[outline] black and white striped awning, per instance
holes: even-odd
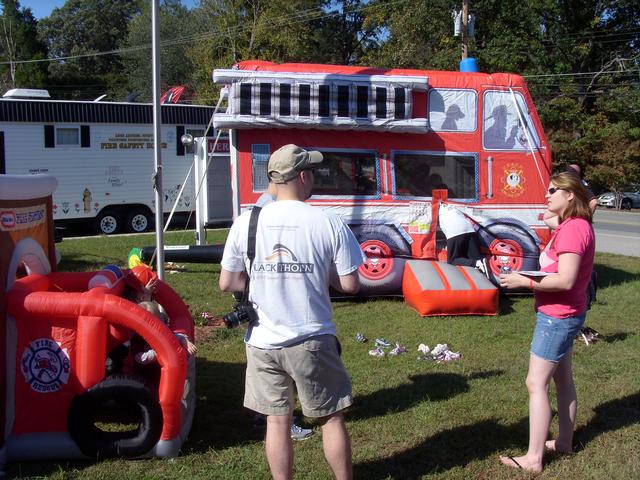
[[[376,130],[415,133],[428,132],[428,118],[413,118],[413,91],[427,92],[428,88],[428,78],[419,76],[343,74],[320,74],[234,70],[214,70],[214,83],[225,85],[228,98],[227,112],[214,114],[214,127],[222,129],[231,128],[307,128]]]

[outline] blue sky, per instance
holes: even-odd
[[[49,15],[53,9],[64,5],[65,0],[20,0],[21,7],[27,7],[31,8],[33,14],[36,19],[40,19]],[[197,4],[199,0],[182,0],[183,4],[190,8]]]

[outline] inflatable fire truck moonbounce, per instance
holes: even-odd
[[[6,462],[26,460],[121,457],[176,457],[191,427],[195,404],[195,360],[189,356],[176,337],[183,334],[193,339],[194,327],[188,308],[170,286],[159,281],[153,297],[165,310],[168,323],[123,296],[137,278],[133,271],[110,266],[98,272],[55,272],[55,252],[52,216],[52,194],[57,182],[53,177],[42,175],[16,176],[0,175],[0,289],[4,295],[0,307],[0,336],[2,373],[0,381],[0,472]],[[155,351],[156,362],[143,368],[134,361],[135,346]]]

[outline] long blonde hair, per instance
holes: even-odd
[[[559,189],[574,193],[574,200],[569,202],[560,219],[562,221],[568,218],[581,218],[586,220],[592,224],[593,215],[589,206],[589,196],[579,176],[574,173],[568,172],[563,172],[551,176],[551,182]]]

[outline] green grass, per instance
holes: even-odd
[[[527,394],[524,385],[530,340],[534,319],[532,298],[520,296],[501,297],[500,316],[421,318],[400,300],[339,301],[333,304],[345,363],[352,377],[355,403],[346,416],[353,446],[355,478],[378,479],[456,478],[499,479],[531,477],[498,464],[498,454],[520,454],[525,450],[528,434]],[[601,283],[597,302],[587,316],[587,324],[601,333],[602,340],[588,347],[576,341],[574,367],[579,403],[575,456],[548,456],[546,470],[538,478],[589,479],[640,479],[640,381],[638,363],[640,348],[640,259],[599,253],[596,260]],[[10,464],[7,472],[10,477],[39,476],[58,479],[87,478],[270,479],[263,452],[262,433],[252,429],[252,414],[242,407],[244,372],[243,331],[199,328],[197,370],[198,402],[194,424],[181,456],[174,461],[164,460],[80,462],[49,462]],[[124,264],[130,247],[153,245],[154,236],[147,236],[66,240],[59,246],[63,256],[60,270],[95,270],[108,263]],[[167,276],[167,281],[184,297],[197,321],[204,310],[219,315],[230,310],[234,299],[217,291],[219,265],[187,264],[187,272]],[[322,454],[320,434],[295,445],[295,477],[302,479],[330,479]],[[460,362],[439,364],[416,360],[418,343],[432,345],[445,342],[463,355]],[[409,352],[397,357],[374,358],[367,355],[372,340],[380,336],[406,345]],[[166,244],[189,243],[192,236],[184,233],[169,233]],[[210,243],[224,240],[225,231],[209,232]],[[359,345],[353,337],[361,330],[371,342]],[[555,418],[551,433],[557,433]]]

